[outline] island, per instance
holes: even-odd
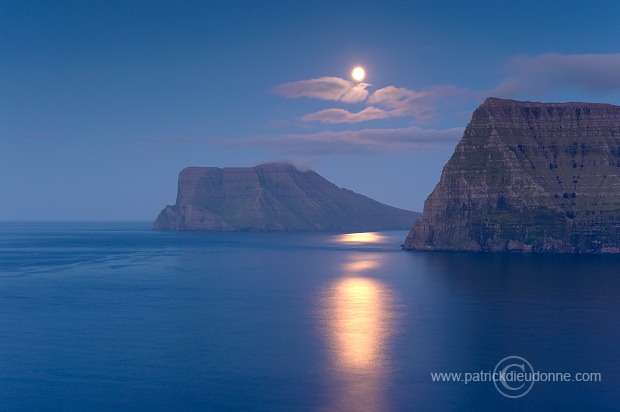
[[[420,217],[420,213],[388,206],[357,193],[337,186],[311,170],[303,171],[289,164],[273,163],[243,168],[189,167],[179,173],[176,204],[165,206],[151,227],[155,230],[184,231],[342,231],[359,232],[397,229],[406,230]]]

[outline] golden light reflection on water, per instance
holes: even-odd
[[[377,281],[365,278],[357,277],[343,279],[333,286],[331,304],[331,341],[334,351],[334,358],[340,369],[349,372],[360,372],[367,373],[379,369],[383,366],[382,351],[389,326],[384,323],[388,314],[382,298],[384,293],[381,286]]]
[[[382,235],[378,232],[364,232],[362,233],[353,233],[345,234],[334,236],[333,241],[339,243],[351,244],[352,243],[380,243],[386,241],[387,237]]]
[[[362,260],[353,261],[343,264],[343,268],[345,272],[350,273],[354,273],[359,272],[370,269],[377,268],[380,266],[380,262],[375,259],[360,259]]]
[[[388,349],[389,340],[396,327],[396,320],[393,297],[389,289],[380,281],[363,275],[381,267],[381,261],[376,254],[353,254],[351,259],[342,265],[344,277],[338,279],[328,287],[322,299],[323,331],[329,348],[337,382],[335,385],[338,389],[334,409],[339,410],[384,410],[388,408],[385,396],[387,373],[389,368]]]

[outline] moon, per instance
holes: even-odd
[[[365,70],[361,67],[358,66],[353,69],[351,75],[354,80],[360,82],[365,79]]]

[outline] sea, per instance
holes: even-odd
[[[515,411],[528,410],[620,411],[620,256],[539,255],[429,252],[408,252],[401,249],[407,231],[358,233],[203,233],[151,231],[149,222],[0,222],[0,411]]]

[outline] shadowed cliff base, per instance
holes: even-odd
[[[203,231],[368,231],[398,229],[408,229],[420,217],[420,213],[388,206],[346,189],[337,187],[313,171],[300,171],[291,165],[275,163],[246,168],[189,167],[180,172],[176,205],[165,207],[152,225],[154,230]]]
[[[607,104],[581,103],[541,103],[488,98],[475,112],[451,158],[444,167],[440,181],[425,202],[423,218],[414,224],[404,244],[405,250],[453,250],[497,252],[620,253],[620,107]]]

